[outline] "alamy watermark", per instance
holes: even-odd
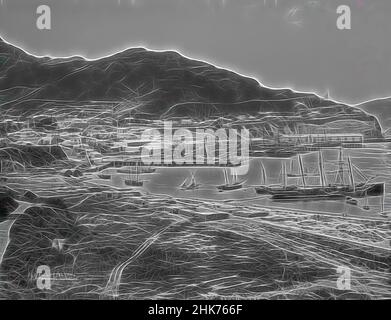
[[[165,121],[163,129],[146,129],[141,136],[141,141],[148,142],[142,147],[141,154],[141,161],[147,165],[190,165],[195,166],[199,165],[238,166],[238,174],[243,174],[247,173],[249,165],[249,143],[250,137],[249,130],[245,128],[238,129],[228,128],[229,129],[221,128],[216,130],[199,128],[192,130],[185,128],[178,128],[174,130],[171,121]]]
[[[50,290],[51,288],[51,270],[49,266],[45,265],[39,265],[36,272],[36,284],[38,289],[43,290]]]
[[[36,282],[36,286],[39,290],[46,291],[51,290],[52,288],[53,281],[76,281],[77,279],[73,274],[61,272],[63,273],[58,272],[54,273],[49,266],[45,265],[41,265],[37,267],[35,274],[30,275],[30,279]]]
[[[52,11],[50,5],[41,5],[37,7],[36,13],[38,16],[36,21],[36,25],[37,29],[42,30],[52,30]],[[337,16],[336,25],[339,30],[351,30],[351,7],[348,5],[342,4],[337,7],[336,12]],[[356,0],[358,6],[360,7],[364,6],[364,0]],[[279,1],[274,0],[277,7]],[[265,4],[266,6],[266,1]]]
[[[338,29],[341,30],[351,30],[351,10],[350,6],[346,5],[340,5],[337,9],[337,14],[340,16],[338,16],[336,24]]]
[[[37,22],[36,20],[36,25],[39,30],[51,30],[51,8],[47,5],[41,5],[37,7],[37,11],[36,12],[38,15]]]
[[[351,290],[351,270],[349,267],[343,266],[339,266],[336,270],[339,275],[336,282],[338,290]]]

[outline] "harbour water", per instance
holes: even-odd
[[[202,185],[198,190],[184,191],[177,188],[185,179],[191,175],[191,169],[159,169],[156,174],[146,176],[146,187],[150,192],[158,194],[166,194],[179,197],[197,199],[195,198],[221,200],[240,200],[248,204],[252,202],[270,207],[294,208],[298,210],[327,212],[331,213],[370,217],[377,216],[381,212],[384,204],[384,212],[391,212],[391,153],[390,144],[379,144],[374,147],[363,149],[351,149],[343,151],[346,157],[350,155],[353,164],[359,168],[367,177],[373,177],[372,182],[385,182],[386,188],[384,199],[376,197],[365,199],[359,199],[358,205],[352,205],[343,200],[327,200],[283,202],[272,201],[269,196],[257,195],[253,187],[261,183],[261,173],[259,161],[263,163],[268,176],[267,184],[281,184],[282,179],[280,174],[282,163],[286,162],[289,169],[292,160],[295,164],[295,160],[270,158],[264,159],[252,159],[247,175],[240,177],[247,182],[242,190],[222,193],[217,190],[215,186],[224,183],[223,170],[214,168],[204,169],[197,169],[196,174],[197,182]],[[307,168],[316,169],[317,165],[317,152],[302,156]],[[323,151],[325,163],[334,162],[338,159],[339,149]],[[319,184],[319,178],[308,178],[308,183]],[[291,178],[288,183],[295,184],[301,184],[300,179]],[[335,173],[327,177],[333,182]],[[363,205],[368,205],[370,210],[364,210]],[[293,164],[293,168],[297,168],[297,165]]]

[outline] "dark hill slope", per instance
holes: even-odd
[[[19,114],[25,113],[55,104],[69,104],[96,101],[119,101],[140,116],[152,118],[189,117],[201,120],[209,117],[242,114],[258,115],[267,112],[274,112],[283,115],[299,115],[303,121],[315,123],[325,123],[339,119],[352,119],[375,123],[380,132],[380,127],[374,118],[359,109],[320,98],[312,94],[294,92],[286,89],[275,90],[261,86],[257,81],[200,61],[188,59],[175,52],[170,51],[162,52],[149,51],[142,48],[133,48],[98,60],[90,61],[77,57],[63,59],[39,58],[27,54],[23,51],[0,40],[0,106],[5,109],[11,109]]]

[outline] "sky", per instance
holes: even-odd
[[[33,54],[57,56],[82,55],[88,58],[98,58],[130,47],[143,46],[150,49],[169,50],[174,49],[189,57],[206,61],[258,79],[262,84],[273,87],[289,87],[299,91],[313,92],[323,95],[329,90],[331,98],[348,103],[357,103],[380,97],[391,97],[391,0],[386,0],[0,0],[0,36]],[[36,10],[39,5],[49,5],[51,9],[52,30],[39,30],[36,26],[37,15]],[[336,23],[338,18],[337,9],[338,5],[349,5],[352,12],[352,30],[338,30]]]

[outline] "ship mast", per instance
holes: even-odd
[[[338,160],[338,167],[339,165],[338,171],[336,176],[335,181],[336,184],[340,183],[342,186],[344,183],[344,170],[343,165],[344,167],[343,155],[343,151],[341,147],[340,150]]]
[[[191,174],[191,183],[190,184],[191,186],[195,186],[196,184],[195,178],[195,174],[193,171]]]
[[[237,178],[237,173],[236,169],[232,169],[232,176],[233,184],[236,184],[238,179]]]
[[[325,187],[327,183],[326,180],[325,172],[324,171],[323,160],[323,156],[321,151],[320,150],[318,154],[319,164],[319,171],[320,179],[322,187]]]
[[[228,185],[229,183],[228,178],[227,169],[224,169],[224,176],[225,184]]]
[[[298,155],[300,171],[302,179],[303,187],[306,187],[306,184],[304,171],[302,158],[300,154]]]
[[[351,159],[349,155],[348,159],[349,171],[350,177],[350,181],[353,188],[353,192],[357,191],[355,189],[355,184],[353,172],[352,168]]]
[[[261,176],[262,180],[261,183],[265,185],[266,185],[267,181],[267,177],[265,168],[261,160],[260,162],[261,172]]]
[[[187,176],[180,186],[180,188],[184,188],[186,185],[186,183],[188,179],[188,178]]]
[[[293,159],[290,159],[290,173],[293,173]]]

